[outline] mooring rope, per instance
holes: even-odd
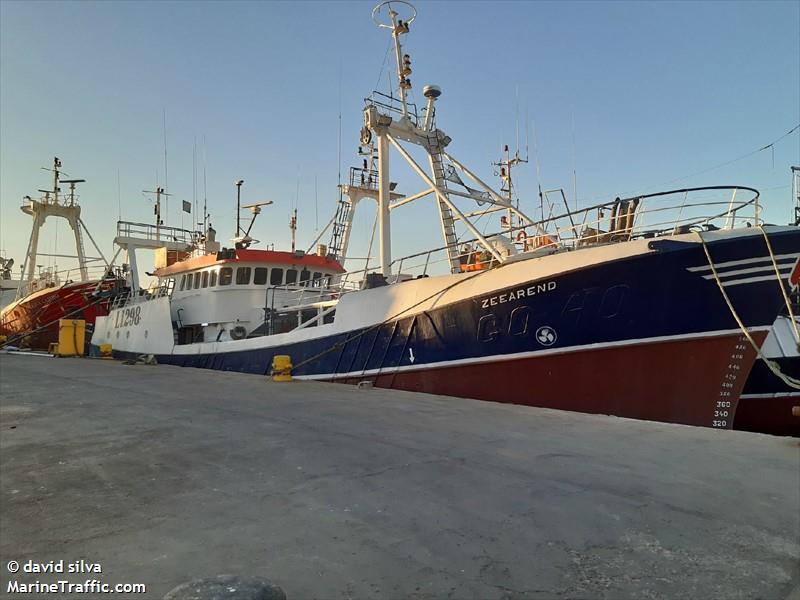
[[[764,361],[764,362],[773,374],[790,387],[800,390],[800,380],[794,378],[782,372],[778,363],[766,357],[762,352],[759,346],[752,337],[740,318],[723,286],[701,232],[697,232],[706,256],[707,260],[719,289],[731,313],[742,332],[755,351],[757,357]],[[760,228],[767,241],[768,250],[774,261],[774,256],[766,233],[760,225]],[[779,272],[777,272],[779,286],[784,287]]]
[[[22,334],[18,334],[13,337],[8,339],[4,342],[0,343],[0,348],[3,348],[33,335],[57,323],[59,320],[64,319],[93,306],[108,298],[102,297],[86,305],[80,307],[71,312],[33,330]]]
[[[800,330],[793,311],[790,299],[782,282],[782,280],[773,249],[770,241],[763,226],[759,226],[760,231],[761,230],[765,240],[781,291],[788,311],[793,328],[795,337],[795,343],[800,350]]]
[[[399,312],[345,340],[335,344],[317,354],[310,357],[293,366],[293,370],[297,369],[326,355],[334,351],[344,347],[348,343],[361,337],[366,334],[387,324],[393,321],[409,311],[426,302],[435,296],[440,295],[460,285],[494,269],[485,269],[463,278],[436,292],[405,308]],[[334,377],[337,374],[333,373]],[[503,265],[501,264],[497,268]]]

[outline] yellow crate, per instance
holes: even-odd
[[[85,321],[81,319],[61,319],[59,322],[59,338],[57,352],[58,356],[83,356],[85,343]]]

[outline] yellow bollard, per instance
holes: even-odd
[[[99,344],[99,354],[101,358],[105,359],[109,359],[113,358],[112,344]]]
[[[272,375],[273,381],[280,382],[285,382],[292,381],[291,371],[293,366],[289,355],[276,355],[273,357],[272,368]]]

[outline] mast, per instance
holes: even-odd
[[[296,244],[297,217],[297,208],[295,208],[290,219],[290,223],[289,223],[291,234],[291,252],[293,253],[295,252]]]
[[[245,180],[236,180],[235,184],[237,191],[237,196],[236,219],[236,225],[235,229],[234,238],[235,239],[239,237],[241,231],[240,220],[240,213],[241,209],[240,198],[241,187]]]
[[[528,156],[524,159],[520,157],[518,147],[512,158],[509,147],[506,143],[503,150],[505,157],[497,162],[491,164],[499,168],[496,174],[501,178],[501,186],[500,191],[505,194],[506,200],[509,206],[506,210],[506,225],[510,235],[512,234],[514,225],[513,221],[514,213],[510,207],[514,204],[514,200],[515,191],[512,176],[512,172],[513,168],[520,164],[528,162]]]
[[[53,190],[38,190],[45,195],[37,200],[25,195],[21,210],[34,218],[28,249],[22,269],[26,282],[33,281],[36,275],[35,269],[37,261],[40,230],[48,217],[58,217],[66,219],[74,234],[76,251],[81,281],[87,281],[88,277],[84,247],[81,228],[83,224],[80,218],[81,208],[77,203],[77,197],[75,191],[76,184],[86,182],[82,179],[60,180],[62,163],[58,157],[54,157],[52,170],[53,178]],[[61,202],[59,195],[61,183],[70,183],[70,192],[68,202]],[[22,292],[24,286],[19,286],[18,295]]]
[[[161,196],[167,197],[171,194],[166,193],[164,188],[157,186],[154,191],[143,190],[143,193],[151,194],[155,194],[156,199],[154,208],[156,240],[160,240],[160,235],[161,227],[165,224],[161,218]]]
[[[376,91],[368,98],[364,113],[363,145],[369,144],[373,137],[377,138],[378,186],[375,195],[354,189],[362,197],[377,197],[381,272],[386,279],[391,278],[391,233],[390,220],[391,210],[433,194],[437,206],[451,273],[461,272],[459,242],[455,224],[460,223],[488,254],[493,262],[502,264],[508,257],[483,235],[455,203],[455,198],[466,198],[480,203],[493,205],[483,212],[492,212],[505,209],[523,223],[537,227],[532,220],[519,210],[509,199],[496,192],[446,151],[452,139],[437,127],[435,105],[442,93],[438,86],[428,84],[422,88],[426,102],[424,119],[419,116],[415,105],[408,102],[407,92],[411,87],[411,58],[403,49],[400,36],[408,34],[417,14],[414,6],[403,0],[387,0],[376,6],[372,13],[373,20],[378,27],[390,29],[394,44],[399,92],[399,99],[391,93],[387,95]],[[423,191],[393,202],[392,192],[395,185],[390,179],[390,163],[389,150],[392,146],[401,155],[427,186]],[[420,146],[427,153],[428,172],[405,150],[404,143]],[[459,172],[464,174],[477,188],[470,187],[461,179]],[[407,15],[404,19],[396,9],[402,9]]]

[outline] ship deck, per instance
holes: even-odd
[[[112,361],[0,355],[0,505],[0,582],[3,596],[11,579],[20,582],[98,579],[108,583],[144,583],[154,599],[187,580],[223,574],[261,575],[281,586],[289,598],[675,598],[800,598],[800,448],[796,439],[637,421],[411,393],[310,382],[275,383],[258,376],[164,366],[128,365]],[[7,561],[81,560],[102,564],[102,575],[8,574]]]

